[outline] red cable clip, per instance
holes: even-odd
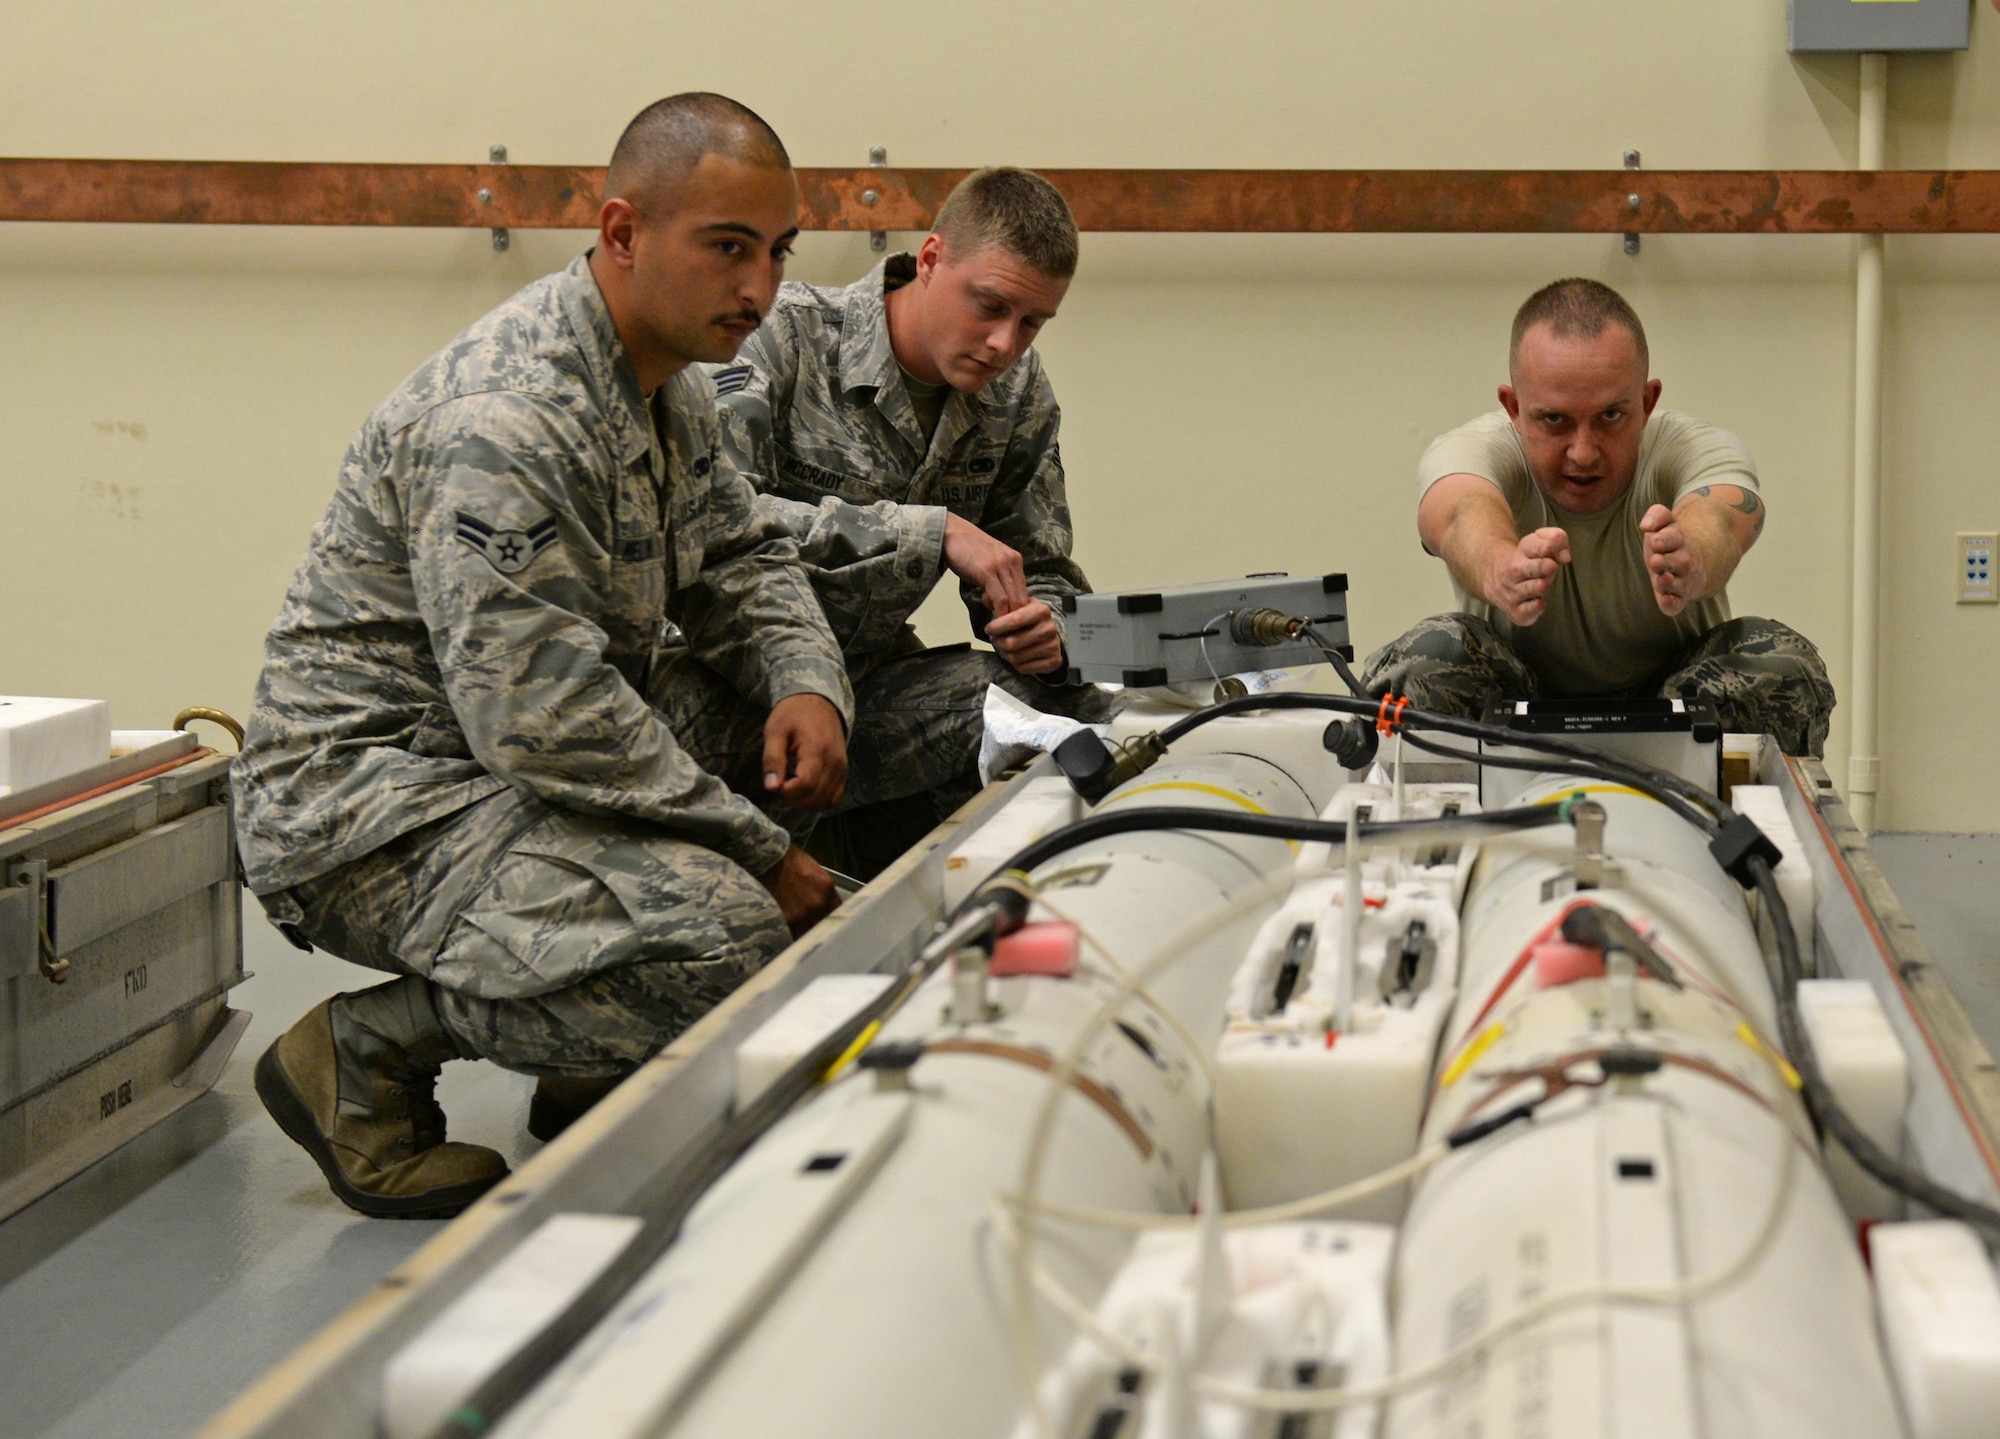
[[[1377,732],[1385,736],[1394,734],[1400,726],[1403,712],[1409,704],[1409,698],[1405,696],[1398,698],[1385,694],[1382,698],[1376,724]],[[1391,703],[1394,698],[1394,712],[1391,714]]]

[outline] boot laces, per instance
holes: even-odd
[[[435,1085],[440,1072],[439,1066],[404,1057],[404,1064],[395,1076],[397,1083],[393,1092],[406,1100],[405,1114],[411,1126],[411,1147],[419,1151],[431,1148],[444,1142],[446,1134],[446,1115],[435,1097]]]

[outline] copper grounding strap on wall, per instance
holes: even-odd
[[[1615,233],[1693,234],[2000,233],[2000,171],[1557,171],[1050,169],[1042,172],[1063,191],[1084,231],[1250,233]],[[594,229],[602,167],[0,158],[0,221],[588,229]],[[923,230],[963,169],[799,169],[804,230]]]

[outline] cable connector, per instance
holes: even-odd
[[[1379,736],[1364,717],[1331,720],[1323,733],[1322,740],[1323,746],[1343,769],[1351,771],[1367,768],[1375,759],[1379,745]]]
[[[1301,628],[1309,623],[1308,619],[1288,615],[1270,607],[1247,607],[1233,612],[1230,617],[1229,636],[1237,645],[1249,647],[1262,647],[1280,644],[1296,638]]]
[[[1755,887],[1756,881],[1750,867],[1752,858],[1761,858],[1774,871],[1783,860],[1782,850],[1748,816],[1740,813],[1733,816],[1710,844],[1710,852],[1724,871],[1745,890]]]
[[[1167,753],[1167,745],[1156,732],[1147,732],[1116,746],[1109,745],[1092,730],[1084,729],[1064,740],[1053,752],[1055,760],[1077,794],[1088,802],[1095,803],[1115,788],[1149,769]]]

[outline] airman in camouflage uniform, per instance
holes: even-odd
[[[1644,330],[1624,299],[1594,281],[1564,279],[1532,295],[1516,317],[1502,407],[1434,440],[1420,461],[1419,532],[1427,550],[1447,560],[1462,611],[1425,620],[1369,658],[1363,684],[1372,694],[1406,694],[1419,709],[1477,716],[1488,698],[1698,696],[1714,704],[1729,729],[1773,735],[1788,753],[1818,755],[1823,749],[1836,696],[1812,642],[1774,619],[1730,616],[1725,581],[1762,532],[1766,513],[1750,452],[1735,437],[1686,415],[1656,408],[1661,382],[1648,379]]]
[[[695,95],[641,114],[685,171],[678,184],[689,213],[751,214],[771,237],[753,245],[733,223],[721,297],[635,299],[630,277],[635,206],[608,198],[600,248],[518,293],[417,370],[362,426],[269,639],[253,714],[233,775],[246,882],[290,938],[406,978],[318,1006],[259,1061],[259,1095],[349,1204],[375,1214],[449,1213],[506,1172],[497,1154],[447,1143],[429,1082],[445,1059],[477,1056],[553,1080],[610,1079],[628,1072],[789,942],[783,877],[796,860],[780,802],[831,802],[838,775],[816,793],[771,771],[771,737],[805,697],[822,706],[834,749],[853,707],[844,667],[786,533],[719,449],[710,379],[674,355],[727,356],[774,292],[797,206],[795,184],[732,102]],[[652,184],[644,165],[614,196]],[[750,306],[706,334],[724,305]],[[696,236],[697,265],[716,265]]]
[[[985,688],[996,683],[1035,707],[1095,719],[1109,713],[1108,697],[1093,686],[1064,684],[1062,600],[1089,587],[1071,554],[1072,532],[1058,437],[1060,414],[1046,371],[1029,344],[1062,297],[1075,263],[1075,224],[1052,185],[1022,170],[995,170],[970,176],[948,202],[919,255],[895,254],[845,289],[786,283],[772,312],[732,365],[714,370],[724,451],[770,501],[799,545],[803,562],[849,666],[857,709],[844,811],[922,795],[919,834],[974,792]],[[974,635],[992,637],[999,653],[923,649],[909,621],[948,566],[956,571]],[[1015,657],[1002,613],[1017,603],[1039,614],[1049,641],[1040,666]],[[961,558],[959,538],[975,527],[1018,576],[1011,601],[998,595],[978,556]],[[926,322],[900,333],[888,311],[905,300],[926,306]],[[973,307],[961,319],[948,287],[969,283]],[[962,324],[964,354],[955,353],[945,331]]]

